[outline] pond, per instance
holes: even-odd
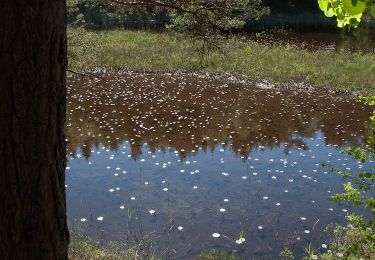
[[[66,136],[69,162],[66,173],[68,216],[69,224],[104,242],[119,241],[124,244],[131,244],[140,237],[157,252],[159,257],[171,259],[192,259],[201,249],[220,248],[246,259],[275,259],[286,245],[300,256],[309,242],[323,252],[322,244],[327,242],[323,229],[331,222],[345,223],[345,216],[355,209],[330,201],[329,196],[342,190],[343,179],[331,173],[330,167],[323,167],[322,163],[353,171],[368,168],[340,151],[346,146],[363,144],[367,139],[369,109],[355,101],[352,96],[332,93],[327,90],[301,89],[275,89],[236,81],[185,75],[146,75],[130,74],[108,74],[102,79],[68,76]],[[242,244],[238,240],[242,230],[245,240]]]

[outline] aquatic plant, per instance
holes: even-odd
[[[358,257],[368,259],[375,254],[375,199],[373,196],[374,193],[375,167],[372,167],[371,171],[361,171],[357,173],[339,170],[333,166],[332,171],[350,181],[344,184],[344,192],[331,196],[332,200],[337,201],[344,201],[364,210],[362,211],[370,210],[373,217],[367,217],[363,214],[353,213],[347,215],[348,227],[344,227],[336,224],[332,233],[334,234],[331,240],[330,248],[329,252],[318,256],[322,259],[347,258]],[[368,145],[364,147],[353,146],[345,150],[346,153],[362,163],[375,158],[375,109],[370,117],[371,134],[368,139]],[[359,102],[371,106],[375,106],[375,95],[368,97],[359,97]],[[310,243],[306,250],[308,260],[315,253]]]

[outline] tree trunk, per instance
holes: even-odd
[[[66,28],[65,0],[0,0],[0,7],[0,259],[67,259],[67,253],[69,237],[66,216],[65,185],[65,168],[66,162],[64,133],[65,111]]]

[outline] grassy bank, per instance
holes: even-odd
[[[113,242],[105,246],[99,246],[99,242],[89,238],[84,238],[76,238],[71,241],[69,248],[69,259],[74,260],[123,260],[144,259],[148,259],[152,260],[163,259],[162,257],[158,257],[153,254],[145,254],[138,250],[139,248],[136,247],[125,250],[121,249],[121,245],[117,244]],[[210,249],[206,250],[203,250],[195,257],[192,259],[201,260],[239,260],[238,257],[228,255],[224,250],[214,249]]]
[[[213,73],[224,73],[243,74],[256,81],[266,80],[276,83],[307,82],[319,86],[331,86],[339,89],[354,90],[369,94],[375,92],[375,53],[352,53],[344,51],[321,50],[313,51],[297,46],[289,45],[265,45],[238,37],[226,40],[221,51],[214,51],[201,64],[198,50],[200,44],[182,36],[165,33],[154,33],[142,31],[111,30],[107,31],[86,31],[82,29],[75,29],[69,28],[69,65],[72,69],[89,71],[98,68],[105,68],[111,70],[190,70]]]

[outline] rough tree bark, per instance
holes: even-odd
[[[65,0],[0,0],[0,7],[0,242],[0,259],[67,259],[67,252],[69,237],[66,218],[65,185],[65,142],[63,130],[65,118],[65,82],[66,58],[66,27]]]

